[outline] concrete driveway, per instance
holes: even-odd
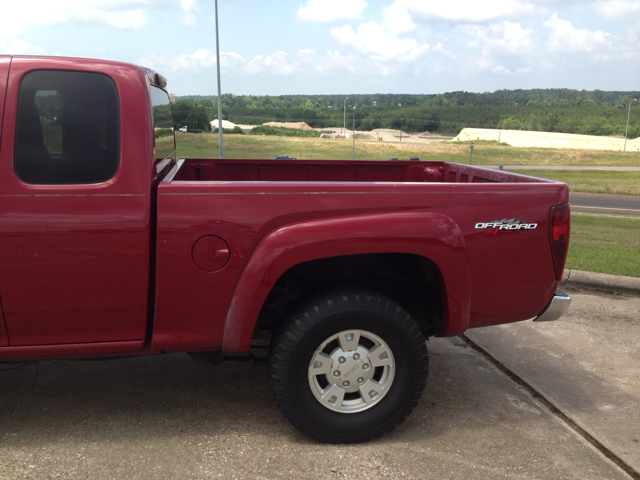
[[[427,392],[411,417],[391,434],[364,445],[321,445],[302,436],[283,419],[271,397],[265,365],[225,363],[212,372],[183,354],[104,361],[53,361],[24,365],[0,364],[0,478],[366,478],[467,479],[471,478],[618,479],[639,478],[626,473],[567,422],[535,399],[529,392],[461,338],[429,340],[431,363]],[[640,370],[638,311],[640,300],[609,296],[576,295],[569,317],[547,325],[524,323],[467,332],[468,336],[533,387],[629,465],[640,466],[638,377]]]

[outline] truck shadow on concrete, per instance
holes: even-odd
[[[266,365],[224,363],[214,369],[208,369],[184,354],[169,355],[110,360],[45,361],[21,365],[0,363],[0,445],[19,444],[41,445],[67,439],[84,442],[117,440],[126,437],[143,439],[160,436],[243,435],[265,435],[284,443],[315,443],[297,432],[281,415],[271,395]],[[458,339],[439,339],[428,343],[431,350],[430,376],[426,392],[411,416],[393,432],[376,441],[384,443],[433,440],[438,437],[463,432],[506,432],[515,428],[523,432],[550,415],[511,381]]]
[[[625,478],[522,390],[459,339],[430,340],[431,370],[427,391],[411,416],[396,430],[373,442],[357,445],[323,445],[299,434],[281,415],[271,395],[266,365],[224,364],[211,371],[183,354],[102,361],[49,361],[21,366],[0,363],[0,477],[5,478],[218,478],[402,478],[512,478],[515,472],[530,472],[517,478]]]

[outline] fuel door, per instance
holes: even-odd
[[[198,240],[195,244],[192,250],[192,257],[195,264],[201,269],[207,272],[215,272],[222,269],[228,262],[230,255],[230,251],[226,242],[218,236],[205,236]]]

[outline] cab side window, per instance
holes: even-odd
[[[28,73],[21,82],[19,95],[14,157],[14,166],[16,174],[21,181],[31,184],[89,184],[102,182],[114,177],[118,166],[119,148],[119,126],[117,92],[114,82],[108,76],[92,73],[42,70]]]

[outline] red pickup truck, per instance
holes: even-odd
[[[268,346],[272,389],[278,406],[296,428],[324,442],[356,442],[378,437],[404,420],[417,403],[427,382],[428,358],[425,337],[457,335],[471,328],[531,319],[554,320],[567,309],[571,299],[556,288],[564,267],[569,237],[568,187],[563,183],[446,162],[176,159],[174,141],[155,141],[154,121],[171,113],[165,78],[150,70],[130,64],[86,59],[0,56],[0,241],[0,361],[113,356],[187,352],[211,359],[250,355],[255,348]]]

